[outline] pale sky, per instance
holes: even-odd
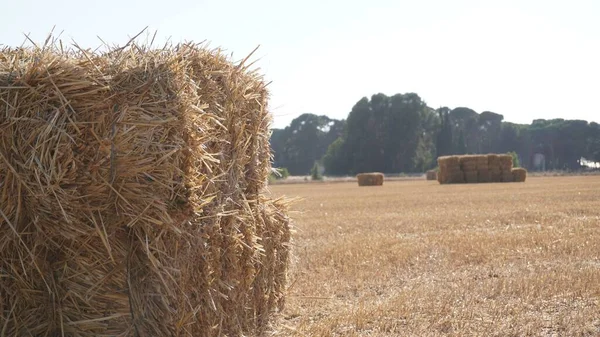
[[[64,43],[74,40],[83,47],[98,47],[101,43],[97,36],[110,44],[123,44],[147,26],[150,33],[157,31],[157,42],[209,41],[212,47],[221,47],[240,60],[260,44],[259,50],[252,59],[271,84],[271,109],[274,115],[274,127],[284,127],[294,118],[303,113],[325,114],[333,118],[344,118],[359,99],[379,92],[387,94],[417,92],[432,108],[465,106],[480,112],[487,110],[502,114],[511,122],[528,123],[537,118],[583,119],[600,123],[600,1],[594,0],[503,0],[499,1],[469,0],[375,0],[371,1],[307,0],[293,2],[280,0],[231,1],[151,0],[106,0],[90,2],[70,0],[40,1],[6,1],[2,6],[4,14],[0,20],[0,44],[14,46],[22,45],[27,32],[35,42],[42,43],[54,25]]]

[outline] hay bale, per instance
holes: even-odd
[[[502,171],[505,171],[510,172],[512,168],[513,164],[513,159],[511,155],[503,154],[499,155],[498,154],[498,159],[499,165]]]
[[[482,170],[478,170],[478,182],[481,183],[488,183],[492,181],[490,171],[486,169],[480,169]]]
[[[478,171],[476,170],[472,171],[468,171],[464,172],[464,181],[467,183],[478,183]]]
[[[499,158],[497,154],[489,154],[487,155],[488,161],[488,169],[492,170],[493,169],[500,169],[500,162]]]
[[[502,175],[502,182],[514,182],[514,180],[512,172],[503,172]]]
[[[285,201],[268,199],[264,193],[270,169],[269,122],[266,85],[258,75],[228,61],[224,56],[191,44],[157,51],[133,45],[103,54],[65,52],[51,45],[41,49],[4,49],[0,54],[0,217],[0,305],[2,333],[11,336],[39,335],[96,336],[100,335],[179,336],[258,335],[267,327],[271,314],[283,306],[289,251],[290,231]]]
[[[438,166],[441,168],[451,168],[460,167],[460,156],[443,156],[438,158]]]
[[[465,155],[459,157],[460,167],[463,172],[469,171],[473,171],[477,170],[477,156],[471,155]]]
[[[426,180],[436,180],[438,179],[438,175],[436,170],[430,170],[426,172]]]
[[[477,155],[476,157],[477,169],[480,170],[488,170],[489,168],[488,159],[487,155]]]
[[[370,173],[361,173],[356,176],[357,177],[358,185],[361,186],[379,186],[383,185],[384,177],[385,176],[381,173],[377,172],[374,172]]]
[[[527,175],[527,170],[523,168],[513,168],[512,171],[513,181],[516,182],[525,182]]]
[[[438,177],[438,181],[442,184],[460,183],[464,183],[464,176],[462,171],[460,167],[460,156],[444,156],[438,158],[438,164],[439,168]]]

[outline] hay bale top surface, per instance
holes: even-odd
[[[480,156],[478,155],[464,155],[459,157],[459,160],[461,164],[465,164],[470,163],[475,164],[477,163]]]
[[[438,165],[440,168],[445,167],[459,167],[460,165],[460,156],[443,156],[438,158]]]
[[[380,172],[367,172],[363,173],[360,173],[356,175],[357,178],[361,177],[372,176],[379,176],[384,177],[384,174]]]

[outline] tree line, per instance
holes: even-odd
[[[312,114],[304,114],[296,118],[285,129],[272,129],[271,144],[274,155],[274,167],[285,167],[293,175],[307,175],[316,163],[323,165],[327,175],[353,175],[361,172],[408,173],[423,172],[436,166],[438,156],[456,154],[471,154],[516,152],[522,166],[530,170],[541,169],[561,169],[576,170],[581,168],[581,158],[594,162],[600,162],[600,127],[598,123],[579,120],[551,119],[538,119],[529,124],[517,124],[504,121],[503,115],[489,111],[478,112],[465,107],[432,109],[415,93],[396,94],[390,97],[380,93],[368,98],[364,97],[355,104],[346,119],[338,120]]]

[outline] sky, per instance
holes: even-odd
[[[313,113],[339,119],[345,119],[357,100],[379,93],[390,94],[416,92],[431,108],[466,106],[478,112],[491,111],[504,115],[506,121],[525,124],[539,118],[581,119],[600,122],[600,25],[600,0],[555,1],[521,0],[412,0],[376,0],[368,1],[308,0],[298,1],[256,0],[252,1],[234,0],[206,1],[108,0],[89,2],[78,0],[35,1],[23,0],[3,3],[4,15],[0,23],[0,45],[21,46],[27,33],[34,42],[42,44],[51,31],[65,43],[75,42],[85,48],[96,48],[104,42],[113,45],[122,45],[146,27],[148,33],[141,36],[141,41],[156,33],[156,46],[167,42],[206,41],[210,46],[223,48],[236,60],[241,60],[259,46],[251,58],[269,83],[271,95],[269,105],[274,117],[273,127],[284,127],[302,113]]]

